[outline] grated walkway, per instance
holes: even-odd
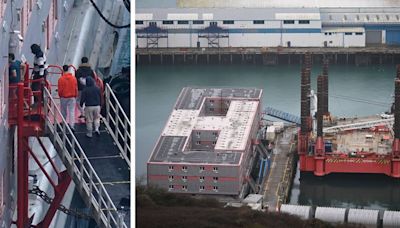
[[[127,226],[130,227],[130,205],[123,205],[130,201],[130,169],[123,157],[120,155],[119,151],[112,138],[102,125],[100,129],[101,134],[98,136],[94,133],[92,138],[86,137],[86,125],[82,123],[79,123],[75,125],[76,132],[74,133],[86,155],[90,161],[96,172],[103,183],[115,206],[119,209],[124,206],[125,210],[121,210],[121,212],[125,212],[124,220]]]
[[[268,206],[268,211],[275,211],[278,206],[279,202],[279,197],[284,187],[282,184],[285,175],[287,164],[289,161],[289,156],[288,156],[291,144],[292,131],[284,130],[283,134],[279,134],[275,142],[275,147],[273,150],[272,160],[270,172],[264,186],[263,185],[264,205]]]

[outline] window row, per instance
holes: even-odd
[[[199,169],[200,172],[205,171],[205,167],[204,166],[200,166]],[[170,165],[168,168],[169,171],[173,171],[174,170],[174,166]],[[188,167],[186,166],[182,166],[182,171],[187,171]],[[213,167],[213,171],[216,172],[218,172],[218,167]]]
[[[164,20],[163,19],[162,24],[167,25],[175,24],[175,21],[171,20]],[[236,22],[233,20],[224,20],[223,19],[222,24],[233,24]],[[205,23],[204,20],[194,20],[193,19],[192,24],[203,24]],[[296,21],[294,20],[285,20],[284,19],[283,24],[295,24]],[[265,24],[265,21],[263,20],[253,20],[253,24]],[[310,20],[300,20],[299,19],[298,24],[310,24]],[[189,24],[189,21],[187,20],[179,20],[178,19],[177,24]],[[144,24],[144,21],[142,20],[137,20],[136,19],[135,24],[140,25]],[[219,23],[215,22],[210,22],[211,27],[212,26],[215,26]]]
[[[188,190],[187,185],[183,185],[182,187],[181,185],[181,190],[187,191]],[[169,190],[173,190],[176,189],[174,185],[169,185]],[[205,190],[205,186],[199,186],[199,189],[200,191]],[[213,186],[213,190],[216,191],[218,191],[218,186]]]
[[[328,35],[337,34],[337,32],[326,32],[323,34]],[[355,35],[363,35],[363,32],[355,32]],[[347,35],[351,35],[354,33],[350,32],[346,32],[343,34]]]
[[[187,176],[181,176],[179,177],[183,180],[182,181],[186,182],[188,178]],[[200,176],[199,179],[200,182],[202,182],[206,179],[205,178],[204,176]],[[168,179],[170,181],[172,181],[176,178],[173,176],[169,176]],[[213,177],[213,181],[216,182],[219,180],[219,177]]]
[[[218,132],[212,132],[213,137],[214,136],[218,136]],[[201,134],[200,130],[199,132],[198,130],[196,133],[197,136],[200,136]]]
[[[196,141],[196,145],[201,145],[202,144],[201,141]],[[212,145],[216,145],[216,141],[212,141]]]

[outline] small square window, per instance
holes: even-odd
[[[216,172],[218,172],[218,167],[213,167],[213,171]]]
[[[185,171],[187,171],[187,166],[182,166],[182,170]]]
[[[173,190],[174,189],[174,185],[169,185],[169,190]]]
[[[174,180],[174,176],[169,176],[168,179],[169,181],[173,181]]]
[[[213,177],[214,182],[217,182],[218,181],[218,177]]]
[[[187,187],[188,186],[184,185],[182,186],[182,190],[187,191]]]
[[[199,178],[200,182],[204,181],[205,177],[204,176],[200,176]]]
[[[203,190],[206,188],[204,186],[199,186],[201,187],[198,189]]]
[[[205,169],[205,167],[203,166],[201,166],[199,167],[200,171],[204,171]]]

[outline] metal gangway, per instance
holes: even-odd
[[[103,118],[104,124],[111,136],[107,137],[103,136],[99,142],[91,143],[87,143],[87,139],[84,134],[73,133],[61,113],[57,103],[48,90],[44,87],[44,97],[45,129],[46,133],[52,142],[68,173],[76,185],[76,189],[80,194],[85,203],[90,209],[92,217],[100,227],[114,227],[123,228],[128,227],[130,216],[120,212],[127,208],[115,207],[121,199],[121,194],[130,195],[130,123],[111,90],[109,86],[106,86],[106,97],[105,101],[106,109],[106,116]],[[112,177],[121,178],[121,174],[126,180],[118,180],[123,186],[115,186],[119,184]],[[114,149],[100,147],[106,144],[111,145],[117,144]],[[99,145],[100,148],[93,147],[93,145]],[[112,176],[118,172],[120,175]],[[105,158],[99,160],[99,156]]]
[[[289,113],[287,113],[283,111],[275,109],[271,107],[266,107],[264,110],[264,114],[280,119],[291,123],[296,123],[294,124],[300,125],[301,122],[300,117],[294,115]]]
[[[386,119],[376,120],[371,121],[367,121],[355,123],[341,125],[330,127],[324,128],[323,131],[325,133],[333,133],[341,131],[353,130],[360,129],[365,129],[376,126],[381,125],[386,125],[388,126],[393,125],[394,121],[394,118],[390,118]]]

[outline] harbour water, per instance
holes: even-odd
[[[285,65],[271,67],[252,65],[238,65],[180,66],[145,66],[139,65],[136,70],[136,178],[144,177],[146,172],[146,163],[155,144],[166,122],[178,95],[183,86],[200,86],[257,87],[264,89],[263,102],[263,107],[269,106],[298,115],[300,111],[300,65],[289,66]],[[398,181],[383,176],[369,175],[333,175],[326,178],[317,178],[306,175],[299,180],[299,173],[295,180],[290,203],[310,205],[339,206],[345,206],[369,208],[379,208],[400,209],[400,193]],[[358,116],[378,114],[388,110],[392,101],[392,96],[394,89],[395,65],[381,66],[358,67],[352,66],[329,66],[329,103],[331,114],[338,116]],[[316,78],[321,69],[318,65],[312,68],[312,87],[316,89]]]

